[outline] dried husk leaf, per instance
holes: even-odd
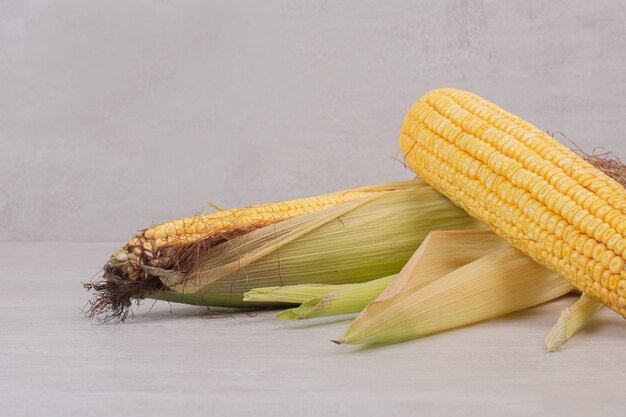
[[[439,230],[429,233],[423,243],[404,266],[394,281],[377,297],[376,301],[381,301],[403,292],[423,286],[445,275],[498,249],[510,246],[507,242],[489,230],[465,230],[443,231]]]
[[[556,351],[589,322],[593,317],[604,305],[594,300],[585,294],[582,294],[580,298],[571,306],[563,310],[557,322],[550,331],[545,340],[546,347],[549,352]]]
[[[509,247],[496,251],[457,269],[422,287],[401,292],[389,298],[374,302],[357,317],[341,339],[341,343],[354,344],[385,344],[405,341],[489,319],[537,305],[568,293],[573,287],[561,278],[514,249]]]

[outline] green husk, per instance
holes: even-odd
[[[282,320],[291,320],[312,318],[361,312],[372,301],[385,299],[404,291],[422,286],[446,274],[499,248],[507,247],[508,243],[489,231],[475,230],[477,231],[443,231],[431,232],[398,274],[365,283],[330,286],[316,284],[279,287],[270,287],[255,289],[245,294],[244,299],[248,301],[269,301],[302,303],[299,307],[283,311],[276,316]]]
[[[580,298],[570,307],[563,310],[557,322],[553,327],[545,339],[546,347],[549,352],[555,352],[565,343],[589,322],[592,318],[604,305],[594,300],[585,294],[582,294]]]
[[[148,273],[159,278],[168,290],[151,293],[149,298],[201,305],[236,307],[256,307],[270,305],[272,302],[243,302],[243,294],[257,287],[295,285],[312,283],[333,285],[366,282],[397,273],[426,237],[431,230],[483,229],[484,227],[441,195],[420,181],[406,181],[378,186],[382,191],[370,196],[321,211],[281,222],[249,232],[197,254],[195,268],[188,272],[145,267]]]
[[[338,290],[342,287],[353,285],[362,285],[360,284],[345,284],[341,285],[319,284],[302,284],[298,285],[289,285],[282,287],[278,286],[255,288],[245,293],[242,299],[247,302],[275,302],[295,304],[301,304]]]
[[[359,284],[348,284],[336,286],[335,290],[305,301],[297,308],[289,309],[279,313],[276,317],[282,320],[290,320],[303,319],[357,313],[361,311],[383,291],[389,284],[393,280],[397,278],[397,274]],[[292,288],[290,287],[283,287],[286,289]]]

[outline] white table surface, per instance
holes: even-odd
[[[110,243],[11,243],[0,243],[0,274],[3,289],[0,293],[0,415],[7,416],[316,416],[413,415],[470,416],[623,416],[626,411],[626,323],[612,312],[602,311],[593,324],[557,353],[545,353],[543,339],[561,309],[576,300],[572,296],[535,309],[482,324],[407,343],[376,349],[363,349],[335,345],[328,340],[339,336],[350,322],[337,319],[285,323],[275,320],[271,311],[255,315],[210,313],[205,308],[157,303],[148,314],[149,302],[136,311],[136,319],[120,325],[100,325],[81,316],[80,312],[88,296],[80,284],[93,276],[118,244]]]

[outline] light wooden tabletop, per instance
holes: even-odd
[[[80,285],[94,275],[117,245],[113,243],[0,243],[0,275],[3,289],[0,293],[0,394],[2,401],[0,414],[8,416],[250,416],[363,416],[367,415],[488,416],[622,416],[626,411],[626,323],[611,311],[602,311],[593,324],[557,353],[546,353],[542,340],[562,309],[576,299],[572,296],[535,309],[482,324],[407,343],[373,350],[334,345],[329,340],[341,334],[349,322],[344,318],[285,323],[274,320],[272,311],[255,314],[211,312],[204,308],[147,302],[136,311],[136,319],[120,325],[100,325],[81,316],[80,311],[88,296]]]

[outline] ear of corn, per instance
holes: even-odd
[[[373,195],[312,214],[292,219],[252,231],[213,248],[199,257],[194,268],[188,272],[150,268],[145,268],[151,275],[158,276],[169,292],[175,292],[210,305],[249,307],[255,305],[243,301],[243,294],[255,288],[267,286],[280,286],[312,283],[319,284],[339,284],[363,282],[397,273],[434,226],[443,229],[467,229],[483,227],[433,190],[418,183],[407,182],[395,190]],[[149,296],[161,297],[158,293]]]
[[[584,293],[572,306],[565,309],[561,314],[557,322],[546,337],[545,342],[548,351],[552,352],[556,351],[591,320],[594,315],[603,307],[603,304],[597,302]]]
[[[227,210],[209,203],[218,212],[197,215],[160,224],[143,230],[117,251],[113,255],[105,267],[105,273],[132,280],[145,278],[144,266],[165,268],[174,266],[173,255],[179,247],[205,240],[218,243],[241,234],[288,219],[320,211],[326,208],[394,189],[399,184],[388,184],[375,187],[363,187],[307,198]]]
[[[498,250],[451,272],[422,287],[402,292],[381,301],[376,301],[369,305],[355,320],[341,338],[341,343],[354,344],[384,344],[400,342],[485,320],[523,309],[548,301],[571,291],[571,285],[509,246]]]
[[[224,244],[237,236],[247,235],[251,231],[293,218],[322,211],[326,208],[361,199],[365,197],[406,187],[406,183],[391,183],[372,187],[361,187],[336,193],[302,199],[228,210],[224,210],[216,206],[219,212],[175,220],[145,229],[113,254],[103,268],[103,278],[94,282],[85,284],[86,289],[97,292],[89,303],[86,315],[91,317],[96,316],[103,321],[122,320],[127,316],[133,300],[140,300],[150,294],[163,300],[193,304],[206,305],[210,301],[200,294],[185,294],[168,291],[158,279],[147,272],[151,269],[177,271],[185,270],[201,256],[206,256],[210,249]],[[221,303],[228,303],[228,299],[218,294]],[[425,186],[422,182],[416,181],[414,187]]]
[[[433,227],[444,229],[473,229],[485,227],[421,181],[406,181],[381,186],[360,188],[353,191],[364,195],[320,210],[286,219],[280,214],[281,221],[276,221],[268,214],[264,220],[274,223],[225,236],[223,231],[216,234],[212,232],[189,243],[166,243],[150,256],[138,255],[132,267],[134,273],[140,268],[141,273],[130,276],[124,272],[129,260],[117,256],[121,253],[128,254],[132,241],[114,255],[105,268],[104,280],[91,286],[99,292],[92,304],[90,315],[104,315],[104,319],[124,319],[133,299],[150,298],[191,304],[233,307],[250,307],[267,306],[269,302],[243,302],[243,293],[258,287],[294,285],[310,283],[335,285],[368,281],[397,273]],[[281,204],[277,203],[274,208],[266,207],[267,212],[280,211]],[[233,222],[243,225],[232,210]],[[220,219],[222,225],[232,220]]]
[[[626,190],[621,185],[543,132],[521,119],[470,93],[452,89],[440,89],[426,94],[410,110],[403,123],[399,143],[407,164],[428,183],[534,260],[554,271],[592,298],[626,317]]]

